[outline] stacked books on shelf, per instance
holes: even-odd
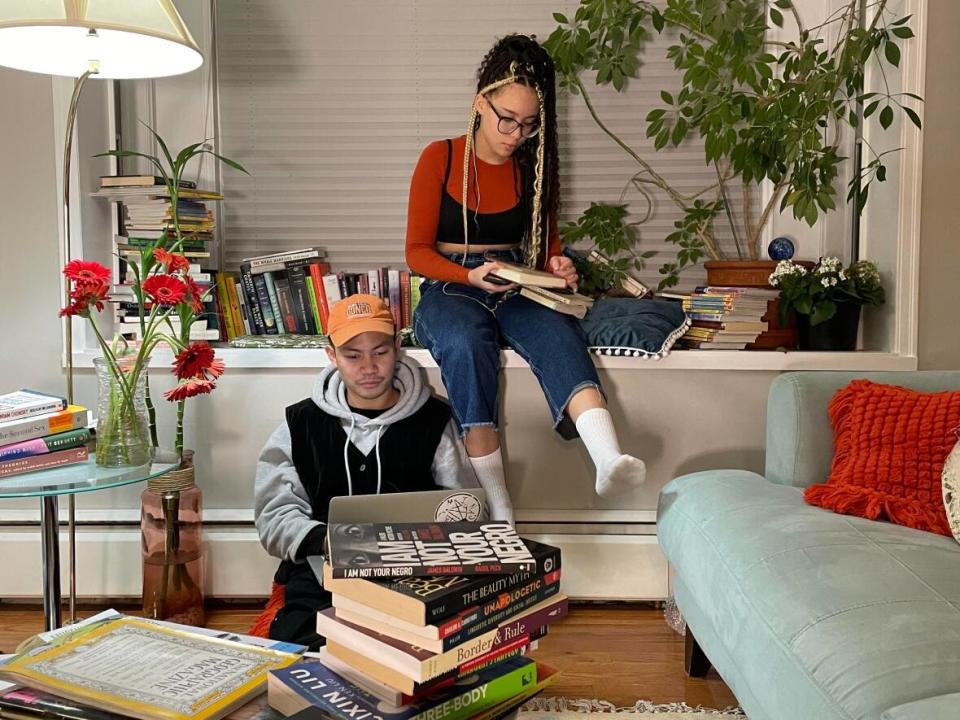
[[[749,348],[768,327],[767,317],[769,303],[778,297],[779,291],[770,289],[712,286],[700,287],[682,299],[683,308],[691,319],[691,327],[678,342],[682,347],[705,350],[737,350]]]
[[[133,273],[127,261],[134,259],[140,262],[142,253],[152,247],[166,234],[165,248],[170,249],[175,235],[172,200],[162,178],[146,175],[101,176],[100,188],[94,195],[117,203],[120,209],[120,233],[114,237],[115,248],[111,296],[115,309],[115,331],[130,341],[142,339],[139,305],[132,289]],[[194,340],[228,340],[229,336],[221,320],[220,309],[212,289],[217,285],[217,263],[211,249],[214,238],[215,220],[206,202],[222,200],[223,196],[216,192],[200,189],[192,181],[182,181],[177,202],[178,226],[183,239],[180,252],[190,261],[190,275],[206,297],[204,313],[190,326],[190,338]],[[179,319],[170,317],[175,332],[179,333]],[[144,307],[148,316],[150,307]]]
[[[329,560],[311,558],[322,566],[323,585],[332,595],[332,607],[318,613],[317,630],[327,641],[314,660],[272,672],[268,684],[268,703],[284,715],[300,718],[349,718],[351,710],[390,718],[444,720],[497,718],[519,706],[554,680],[557,670],[528,657],[550,624],[567,615],[568,599],[559,593],[560,549],[520,538],[510,524],[491,523],[463,523],[330,525],[328,538]]]
[[[323,248],[313,247],[293,251],[247,258],[240,264],[239,283],[240,307],[231,304],[232,317],[225,317],[226,324],[244,332],[239,334],[271,335],[286,334],[325,335],[330,308],[343,298],[356,293],[372,294],[384,300],[390,307],[397,329],[410,327],[413,312],[418,301],[421,278],[404,270],[380,268],[362,273],[332,271]]]
[[[226,717],[232,720],[277,720],[278,714],[262,702],[268,672],[297,662],[305,647],[265,639],[186,626],[157,620],[133,618],[108,610],[73,625],[39,635],[14,656],[8,656],[0,666],[0,717],[70,718],[76,720],[121,720],[128,717],[149,720],[215,720]]]
[[[23,389],[0,396],[0,478],[87,461],[89,455],[88,446],[92,438],[92,431],[87,429],[88,411],[79,405],[68,405],[65,399],[32,390]]]

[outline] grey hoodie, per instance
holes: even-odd
[[[293,464],[290,429],[284,421],[275,430],[263,448],[257,462],[254,493],[255,523],[263,546],[272,555],[282,559],[294,561],[299,545],[310,531],[323,523],[313,520],[310,500]],[[343,451],[345,461],[350,442],[364,455],[375,454],[379,473],[379,438],[390,425],[415,413],[430,398],[431,390],[422,380],[422,370],[401,357],[396,366],[394,385],[400,392],[399,402],[374,419],[351,412],[346,400],[346,387],[338,371],[331,364],[322,370],[314,385],[312,400],[324,412],[339,419],[348,436]],[[477,487],[477,481],[462,444],[452,417],[436,449],[432,465],[433,479],[436,484],[444,488]],[[349,464],[345,463],[352,495],[352,483],[349,477]]]

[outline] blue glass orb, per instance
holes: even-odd
[[[779,261],[791,259],[795,253],[795,245],[789,238],[781,236],[771,241],[768,247],[768,255],[772,260]]]

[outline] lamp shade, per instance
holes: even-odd
[[[154,78],[189,72],[202,64],[203,57],[171,0],[0,0],[0,65],[22,70],[54,75],[78,77],[94,65],[97,77],[107,79]]]

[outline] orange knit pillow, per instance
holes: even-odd
[[[854,381],[836,393],[828,409],[834,435],[835,452],[829,477],[826,483],[808,487],[805,491],[806,502],[840,513],[893,523],[945,535],[951,536],[941,492],[941,475],[944,462],[956,441],[954,430],[960,423],[960,391],[925,393],[897,386],[880,384],[861,379]]]

